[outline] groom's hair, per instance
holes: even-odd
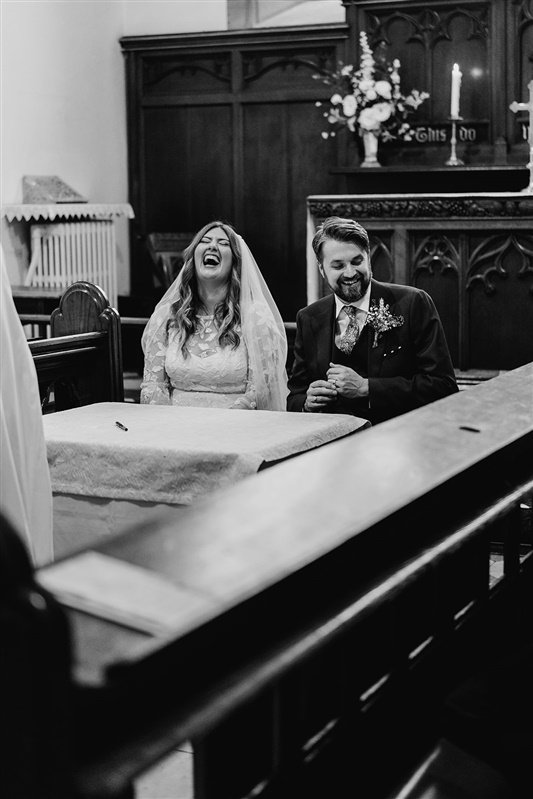
[[[359,223],[354,220],[338,217],[329,217],[318,227],[312,241],[313,250],[319,263],[322,263],[322,249],[323,245],[327,239],[333,239],[342,242],[351,242],[358,246],[369,255],[370,247],[368,233]]]

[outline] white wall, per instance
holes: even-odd
[[[121,2],[107,2],[43,0],[1,0],[1,112],[2,118],[0,191],[2,204],[22,202],[22,175],[57,175],[91,202],[125,202],[127,197],[125,102],[123,61],[118,43],[123,27],[123,8]],[[11,282],[21,282],[21,265],[13,258],[14,236],[3,224],[2,235]],[[119,237],[120,289],[128,288],[127,241],[125,228]]]
[[[227,0],[123,0],[124,10],[124,35],[168,34],[227,29]]]
[[[123,58],[118,41],[121,36],[222,29],[227,27],[227,0],[0,0],[1,69],[0,201],[2,205],[22,202],[22,175],[57,175],[91,202],[124,202],[128,201],[125,90]],[[21,284],[28,263],[27,230],[21,225],[9,225],[2,221],[1,237],[11,284]],[[119,294],[129,293],[129,260],[127,222],[118,222]]]

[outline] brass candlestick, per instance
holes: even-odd
[[[457,122],[462,120],[462,117],[458,116],[459,117],[449,117],[449,122],[450,120],[452,125],[451,132],[451,152],[450,157],[445,163],[445,165],[450,166],[460,166],[464,165],[464,162],[456,156],[456,145],[457,141],[456,132],[456,126]]]

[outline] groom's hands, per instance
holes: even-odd
[[[318,380],[311,383],[307,389],[306,398],[303,408],[305,412],[320,412],[327,408],[327,406],[337,398],[337,391],[334,385],[330,381]]]
[[[364,378],[351,368],[338,364],[330,363],[330,367],[327,372],[328,384],[334,384],[339,395],[348,399],[354,399],[362,397],[367,397],[369,392],[368,383],[368,379]]]

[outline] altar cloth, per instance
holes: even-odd
[[[368,427],[367,420],[344,414],[302,414],[268,411],[247,411],[226,409],[144,405],[125,403],[98,403],[43,416],[43,420],[53,493],[113,499],[186,505],[213,490],[229,485],[258,471],[261,467],[314,448]],[[115,422],[120,422],[127,430],[121,429]]]

